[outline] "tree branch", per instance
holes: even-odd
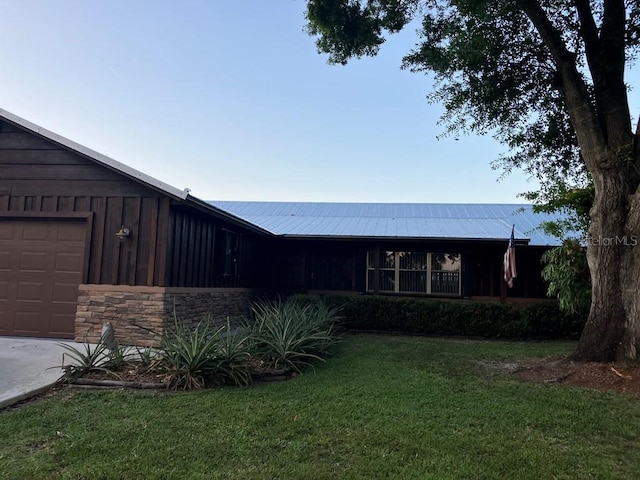
[[[613,143],[618,150],[626,142],[629,134],[624,132],[629,129],[631,118],[623,112],[628,110],[628,106],[626,94],[626,87],[623,80],[625,61],[625,13],[624,0],[605,0],[602,24],[600,35],[594,19],[589,0],[574,0],[581,26],[580,32],[585,44],[585,52],[594,87],[595,99],[600,122],[608,142]]]
[[[575,55],[569,52],[558,29],[553,25],[538,1],[530,0],[523,0],[520,5],[522,10],[532,23],[540,35],[543,42],[549,49],[561,78],[567,110],[573,124],[579,144],[583,152],[589,151],[603,153],[607,146],[596,112],[591,102],[587,86],[577,69]],[[603,155],[584,157],[587,167],[592,172],[601,168],[597,163],[597,157],[603,158]]]
[[[587,59],[597,57],[599,49],[599,42],[598,29],[593,16],[589,0],[575,0],[575,5],[578,15],[581,27],[580,30],[581,35],[585,42],[585,48]]]

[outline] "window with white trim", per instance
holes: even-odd
[[[400,251],[379,251],[378,263],[378,291],[383,292],[406,293],[421,293],[443,295],[461,295],[461,255],[457,253],[435,253]],[[375,291],[376,260],[374,251],[368,251],[367,256],[367,291]]]

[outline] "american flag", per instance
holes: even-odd
[[[503,264],[504,270],[504,280],[511,289],[513,286],[513,281],[517,276],[516,266],[515,251],[515,244],[514,231],[515,225],[513,225],[510,238],[508,247],[504,255],[504,260]]]

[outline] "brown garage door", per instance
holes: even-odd
[[[62,338],[73,338],[78,286],[81,282],[83,269],[86,226],[85,222],[30,220],[0,220],[0,335],[28,336]]]

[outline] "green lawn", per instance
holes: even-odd
[[[517,357],[566,354],[573,348],[571,343],[523,343],[433,339],[386,336],[348,336],[340,346],[336,356],[302,377],[281,383],[173,394],[65,390],[50,399],[0,413],[0,478],[15,479],[216,479],[307,479],[390,478],[443,479],[640,478],[640,403],[637,398],[552,385],[527,384],[477,365],[476,360],[499,360]]]

